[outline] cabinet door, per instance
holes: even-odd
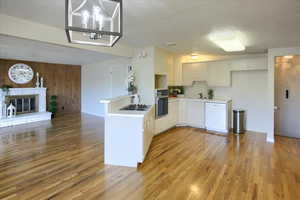
[[[206,81],[207,73],[207,63],[191,63],[187,64],[183,64],[182,69],[182,75],[183,85],[192,85],[193,81]]]
[[[256,58],[250,58],[244,59],[232,60],[231,63],[231,70],[234,71],[252,70],[267,70],[268,67],[267,62],[267,57],[260,57]]]
[[[168,64],[167,77],[168,86],[175,86],[175,82],[174,78],[175,76],[174,73],[175,73],[174,69],[175,71],[174,66],[174,58],[173,56],[169,56],[168,60]]]
[[[173,73],[174,77],[173,79],[174,83],[174,86],[182,86],[182,68],[181,57],[179,56],[174,56],[174,67],[173,65],[174,69]]]
[[[186,114],[186,101],[182,99],[180,100],[179,101],[179,109],[178,120],[178,124],[182,125],[186,124],[186,117],[187,119]]]
[[[230,63],[228,62],[212,62],[208,64],[207,71],[207,80],[208,86],[215,87],[230,87],[231,85],[231,72]]]
[[[143,152],[144,159],[148,151],[154,134],[155,128],[155,110],[153,107],[152,110],[145,116],[144,121],[144,129]]]
[[[174,102],[169,102],[169,121],[170,119],[169,124],[170,128],[176,126],[178,122],[178,115],[179,105],[178,101],[172,101]]]
[[[187,101],[186,104],[186,110],[187,124],[191,126],[200,128],[204,128],[204,103],[200,101]]]
[[[206,113],[205,116],[206,121],[205,124],[207,129],[212,130],[221,131],[225,131],[227,128],[226,124],[227,120],[226,111],[226,104],[212,103],[206,103],[205,106]]]

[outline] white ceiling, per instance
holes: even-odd
[[[120,42],[126,44],[138,47],[150,46],[154,45],[164,47],[166,42],[176,42],[178,46],[167,48],[182,53],[187,53],[196,52],[208,54],[223,54],[225,53],[207,39],[209,32],[230,29],[236,29],[243,33],[245,42],[247,47],[246,53],[260,52],[264,52],[269,48],[296,46],[300,46],[300,28],[299,24],[300,16],[300,0],[189,0],[123,0],[124,4],[124,36]],[[19,17],[41,23],[63,28],[64,26],[64,0],[0,0],[0,12],[13,16]]]
[[[99,62],[104,60],[113,58],[113,56],[102,54],[98,52],[83,50],[75,48],[71,48],[54,45],[35,41],[27,40],[6,36],[0,35],[0,58],[5,59],[10,59],[25,60],[42,62],[67,64],[80,65]]]

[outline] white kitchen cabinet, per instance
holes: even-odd
[[[168,74],[169,67],[173,66],[173,55],[167,51],[164,50],[159,48],[155,48],[154,53],[154,60],[155,70],[155,74],[166,75]]]
[[[167,82],[168,86],[174,86],[175,81],[174,77],[175,79],[175,74],[173,73],[175,73],[174,69],[175,71],[174,64],[174,60],[173,56],[170,55],[168,59],[169,61],[168,60],[167,71]]]
[[[244,59],[232,60],[231,63],[231,70],[233,71],[237,71],[254,70],[267,70],[268,67],[267,62],[267,57],[262,57],[250,58]]]
[[[154,119],[155,114],[155,110],[154,108],[144,117],[143,136],[144,134],[143,141],[143,153],[139,156],[143,156],[140,158],[140,162],[143,162],[144,158],[145,158],[150,146],[152,139],[155,134],[155,117]]]
[[[208,86],[213,87],[230,87],[231,85],[231,66],[229,61],[220,61],[218,62],[212,62],[208,63],[207,70],[207,82]]]
[[[187,124],[186,109],[186,101],[184,99],[180,99],[178,100],[179,106],[179,110],[178,121],[178,125],[185,125]]]
[[[169,102],[169,112],[167,116],[155,120],[155,124],[156,134],[163,132],[175,126],[189,126],[199,128],[207,129],[212,131],[223,132],[227,132],[230,126],[229,126],[231,118],[230,114],[231,112],[231,101],[216,101],[220,103],[216,103],[215,104],[216,100],[205,100],[184,98],[182,99],[174,99]],[[209,106],[212,104],[214,106]]]
[[[182,84],[186,86],[188,86],[192,85],[193,81],[206,81],[207,77],[207,63],[189,63],[187,64],[183,64],[182,67]]]
[[[229,125],[230,121],[229,120],[230,113],[229,112],[229,104],[222,103],[206,102],[205,105],[205,126],[207,130],[221,132],[228,133],[229,131]]]
[[[173,84],[171,85],[176,86],[182,86],[182,68],[181,57],[175,55],[174,57],[173,74]]]
[[[176,126],[178,122],[179,112],[179,102],[177,101],[171,101],[173,102],[169,102],[169,121],[170,119],[169,126],[170,128]]]
[[[105,125],[104,160],[105,164],[122,166],[133,167],[137,167],[138,163],[142,163],[143,162],[148,151],[155,131],[155,120],[154,116],[155,110],[153,106],[144,116],[140,115],[135,116],[130,114],[114,113],[113,109],[107,109],[116,106],[119,108],[120,101],[117,101],[106,104]]]
[[[179,111],[179,102],[177,101],[170,101],[168,105],[168,115],[162,117],[155,120],[155,129],[156,134],[158,134],[167,130],[177,125],[178,121]]]
[[[199,128],[203,128],[205,127],[204,112],[204,103],[203,101],[195,100],[186,100],[186,106],[185,104],[186,114],[185,113],[186,120],[186,124],[190,126]]]

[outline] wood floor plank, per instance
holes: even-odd
[[[268,144],[264,134],[251,132],[238,136],[231,134],[227,137],[210,134],[200,129],[185,127],[175,128],[155,137],[151,145],[150,150],[144,163],[139,165],[138,169],[123,167],[104,165],[104,122],[102,118],[83,114],[70,114],[59,116],[51,122],[43,122],[0,129],[0,199],[26,199],[31,200],[54,199],[60,200],[79,199],[89,200],[108,199],[116,200],[121,199],[127,200],[178,199],[194,199],[217,200],[221,199],[246,200],[300,199],[299,187],[300,189],[300,140],[283,137],[276,137],[276,144]]]

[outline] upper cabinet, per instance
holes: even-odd
[[[259,56],[261,57],[249,58],[243,58],[230,60],[220,61],[215,61],[196,63],[190,63],[182,64],[180,70],[181,68],[181,73],[177,73],[181,78],[181,84],[177,84],[180,85],[187,86],[192,85],[193,81],[206,81],[209,87],[231,87],[231,73],[234,71],[258,70],[267,70],[267,56]],[[174,74],[176,74],[176,67],[174,67]]]
[[[187,64],[183,64],[182,67],[182,85],[187,86],[192,85],[193,81],[206,81],[207,77],[207,63],[191,63]]]
[[[220,61],[216,62],[211,62],[207,64],[207,82],[208,86],[213,87],[230,87],[231,85],[231,65],[230,61]]]
[[[265,57],[257,57],[255,58],[250,58],[234,60],[230,61],[231,63],[231,70],[234,71],[252,70],[267,70],[267,58]]]
[[[181,56],[174,54],[173,59],[173,66],[170,67],[172,68],[168,73],[168,82],[169,86],[182,86],[182,69]]]
[[[155,48],[154,56],[155,74],[166,75],[168,74],[169,68],[171,66],[173,66],[173,56],[168,52],[164,50],[159,48]]]
[[[169,86],[191,86],[193,83],[193,81],[206,81],[209,87],[231,87],[231,75],[232,71],[259,70],[267,70],[267,57],[264,55],[250,58],[252,57],[234,59],[219,61],[215,61],[192,63],[182,63],[182,57],[174,53],[169,52],[163,49],[158,48],[154,48],[154,69],[155,75],[164,75],[167,79],[165,83]]]
[[[167,79],[167,82],[168,86],[174,85],[174,69],[175,71],[174,64],[174,55],[171,53],[165,50],[159,48],[155,48],[154,58],[155,74],[156,75],[166,75]]]

